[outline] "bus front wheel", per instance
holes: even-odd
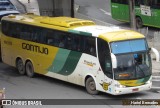
[[[25,73],[25,67],[24,67],[22,59],[18,59],[16,62],[16,67],[18,70],[19,74],[24,75]]]
[[[26,63],[26,73],[28,77],[33,77],[35,73],[34,72],[33,64],[29,61]]]
[[[91,77],[90,77],[86,80],[86,84],[85,84],[87,92],[90,94],[94,95],[98,94],[98,91],[96,89],[96,85],[94,79]]]
[[[143,24],[142,19],[140,17],[136,17],[136,27],[138,28],[142,28]]]

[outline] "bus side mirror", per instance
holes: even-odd
[[[117,68],[117,61],[116,56],[112,53],[111,53],[112,65],[113,68]]]

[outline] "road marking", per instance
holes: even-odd
[[[103,13],[104,11],[104,14],[111,16],[111,13],[106,11],[102,9],[100,9]]]

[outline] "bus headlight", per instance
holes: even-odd
[[[115,84],[116,87],[121,88],[125,88],[126,86],[118,84]]]
[[[149,84],[153,82],[152,81],[150,80],[145,83]]]

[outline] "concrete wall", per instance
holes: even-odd
[[[39,5],[40,14],[44,16],[71,16],[71,0],[37,0]]]

